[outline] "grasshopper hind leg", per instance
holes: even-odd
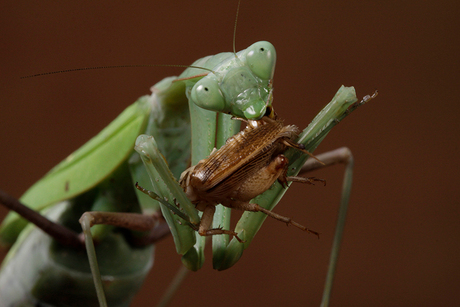
[[[308,177],[292,176],[288,176],[287,178],[286,176],[286,181],[290,181],[295,182],[304,183],[312,185],[316,184],[313,182],[322,182],[325,187],[326,185],[326,181],[325,179],[321,179],[314,177]]]
[[[238,202],[232,204],[232,208],[246,211],[257,212],[261,212],[277,220],[296,227],[302,230],[315,235],[319,238],[319,233],[308,228],[294,221],[290,218],[276,213],[266,209],[257,204],[253,203],[245,202]]]
[[[214,228],[210,229],[210,228],[212,224],[214,214],[216,209],[214,205],[208,205],[204,209],[200,224],[198,231],[198,233],[202,236],[209,236],[225,234],[232,235],[241,243],[245,242],[239,238],[236,232],[228,230],[225,230],[221,228]]]

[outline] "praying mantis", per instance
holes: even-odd
[[[219,147],[227,138],[233,134],[239,129],[229,117],[222,115],[223,119],[221,120],[225,122],[224,126],[228,124],[231,128],[227,128],[226,135],[223,132],[223,136],[216,142],[212,142],[206,147],[206,151],[203,153],[195,155],[192,159],[192,164],[196,164],[197,161],[207,156],[214,146]],[[188,160],[179,158],[172,159],[165,149],[160,148],[160,150],[167,159],[170,158],[169,163],[169,166],[172,170],[177,179],[180,174],[180,170],[183,170]],[[342,89],[341,93],[337,97],[334,101],[346,102],[348,103],[343,105],[341,111],[342,115],[344,115],[349,106],[354,103],[353,91],[350,89]],[[166,86],[163,84],[157,84],[156,88],[162,88],[163,85],[166,89],[169,86],[187,87],[191,88],[191,85],[186,85],[186,84],[194,81],[191,79],[181,82],[176,82],[172,84],[170,79],[163,81],[166,83],[171,83]],[[188,77],[202,74],[202,70],[194,68],[187,70],[187,75],[183,75],[179,78],[184,78]],[[251,236],[247,237],[245,235],[244,239],[247,241],[243,244],[234,245],[237,243],[230,243],[232,244],[231,248],[241,249],[243,247],[247,247],[252,238]],[[191,256],[192,260],[188,262],[189,266],[194,269],[198,269],[202,264],[203,260],[199,258],[196,262]],[[181,227],[186,230],[183,232],[187,232],[195,236],[195,233],[186,225],[182,225],[186,227],[181,226],[176,222],[172,222],[169,226],[173,227],[177,226],[179,228]],[[151,131],[147,134],[153,134],[158,143],[160,143],[160,146],[165,146],[166,142],[159,142],[162,136],[157,134],[159,132]],[[192,110],[192,112],[202,113],[194,118],[198,118],[198,121],[202,120],[206,117],[200,109]],[[188,234],[179,234],[175,236],[176,241],[188,241],[185,239]],[[191,249],[186,247],[181,247],[178,245],[176,245],[178,249],[181,253],[185,253]],[[326,115],[328,121],[332,119],[332,122],[335,123],[335,118],[330,114],[328,119]],[[242,250],[240,251],[234,251],[230,254],[234,255],[241,254]],[[268,101],[268,95],[262,99],[265,105]],[[224,236],[219,237],[215,236],[212,240],[219,240],[224,238]],[[196,254],[194,251],[194,256],[199,256],[201,252],[197,250]],[[195,63],[194,66],[205,66],[200,63]],[[193,148],[202,148],[206,146],[194,146],[193,144]],[[240,116],[244,115],[244,111],[243,114],[239,113],[232,115]],[[346,98],[341,96],[344,92],[347,93]],[[201,135],[205,135],[209,134],[209,132],[202,132]],[[174,160],[180,166],[174,166]],[[264,112],[259,112],[258,116],[254,117],[255,119]],[[181,203],[181,207],[186,207],[182,201]],[[188,90],[180,90],[182,94]],[[183,155],[188,156],[188,152],[184,152]],[[68,185],[71,189],[73,187],[72,183]],[[231,52],[225,57],[232,56]],[[186,135],[183,131],[179,135]],[[182,144],[189,142],[182,140]],[[197,126],[202,127],[199,122]],[[325,124],[320,124],[321,128]],[[304,163],[299,162],[299,166]],[[203,238],[198,238],[198,240],[203,240]],[[142,147],[139,143],[138,148]],[[177,144],[177,141],[171,143]],[[141,183],[145,186],[147,183]],[[217,225],[223,225],[218,222]],[[178,83],[186,83],[181,85]],[[143,169],[143,165],[139,168]],[[148,155],[153,156],[153,153]],[[194,137],[199,139],[201,137]],[[196,108],[193,106],[192,104],[192,108]],[[259,108],[263,108],[260,105]],[[292,160],[296,160],[294,157]],[[174,170],[177,167],[178,170]],[[168,183],[172,185],[174,183]],[[183,146],[186,148],[188,146]],[[191,240],[187,242],[192,242]],[[176,89],[173,91],[176,92]],[[66,189],[66,186],[63,188]],[[215,115],[211,115],[214,116],[215,119]],[[317,146],[313,146],[313,148]],[[155,187],[151,187],[152,189]],[[216,70],[215,68],[212,69]],[[147,184],[148,186],[148,179]],[[193,122],[193,116],[192,119]],[[299,167],[296,168],[299,169]],[[144,99],[145,100],[148,98]],[[154,113],[157,114],[159,113]],[[160,113],[163,114],[165,113]],[[327,130],[322,130],[325,131]],[[155,209],[150,209],[153,210]],[[259,227],[261,226],[256,226]]]

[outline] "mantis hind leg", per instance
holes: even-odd
[[[85,243],[86,247],[91,270],[94,282],[99,303],[100,307],[106,307],[107,303],[103,287],[95,250],[93,239],[91,233],[91,219],[90,215],[83,215],[80,220],[85,238]]]
[[[341,163],[346,165],[342,189],[342,194],[339,209],[336,228],[332,246],[325,286],[321,306],[323,307],[328,306],[340,248],[346,217],[352,182],[354,160],[351,152],[346,146],[338,149],[315,156],[318,160],[312,159],[308,159],[301,169],[299,174],[303,174],[313,170]],[[231,208],[257,212],[263,212],[271,217],[298,227],[290,218],[285,217],[263,208],[256,204],[245,203],[243,204],[234,204]],[[285,179],[291,179],[291,181],[300,181],[296,179],[304,177],[287,177],[286,175]],[[305,178],[300,180],[301,182],[313,180]],[[318,162],[319,159],[323,163]],[[301,225],[300,229],[303,229]]]
[[[305,173],[309,171],[336,164],[341,163],[346,165],[342,189],[342,193],[340,203],[335,233],[333,241],[324,291],[321,306],[328,306],[337,262],[346,218],[351,189],[353,172],[354,160],[351,152],[348,148],[344,147],[318,155],[318,159],[325,163],[323,165],[312,159],[307,160],[301,169],[299,173]]]
[[[85,212],[79,220],[82,226],[89,263],[94,282],[99,303],[101,307],[107,306],[107,302],[97,259],[93,238],[91,232],[91,226],[99,224],[112,225],[138,231],[149,231],[154,229],[158,221],[158,216],[150,216],[134,213],[101,212],[95,211],[90,212]],[[148,238],[159,238],[152,233],[151,234],[153,235]],[[151,244],[154,242],[146,241],[145,244]]]
[[[316,156],[319,160],[323,162],[323,165],[317,161],[313,159],[308,159],[302,167],[299,174],[304,174],[310,171],[330,166],[341,163],[349,166],[353,159],[351,151],[346,147],[342,147],[328,152],[322,153]]]

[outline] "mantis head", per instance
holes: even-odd
[[[271,96],[273,78],[276,60],[276,52],[274,46],[270,43],[263,40],[252,45],[246,49],[223,61],[213,69],[214,73],[210,73],[195,84],[191,93],[191,97],[195,104],[203,108],[208,110],[230,114],[234,116],[250,120],[257,120],[266,115],[267,108],[271,109]]]

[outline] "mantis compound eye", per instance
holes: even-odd
[[[249,67],[254,74],[260,78],[264,80],[270,80],[273,78],[276,61],[276,52],[274,46],[270,43],[266,41],[262,41],[255,43],[248,48],[247,49],[246,60]]]
[[[191,97],[195,104],[202,108],[209,110],[220,112],[224,112],[226,108],[225,101],[222,93],[220,89],[217,81],[205,77],[196,83],[192,89]]]

